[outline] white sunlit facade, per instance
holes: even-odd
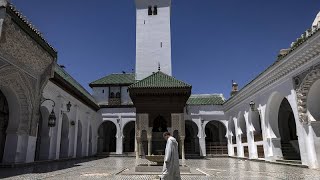
[[[237,83],[232,84],[231,97],[226,100],[222,94],[191,94],[191,86],[172,77],[171,54],[171,40],[170,25],[171,1],[136,0],[137,14],[136,73],[111,74],[90,83],[93,93],[88,92],[57,63],[57,51],[50,46],[36,29],[25,20],[12,4],[2,0],[0,4],[1,33],[0,42],[0,164],[14,164],[48,160],[54,160],[92,156],[132,156],[138,158],[148,155],[163,153],[163,141],[160,136],[165,130],[170,132],[179,140],[181,158],[209,157],[219,155],[269,161],[295,162],[313,168],[320,168],[320,55],[320,30],[319,15],[315,20],[310,29],[305,32],[287,49],[281,50],[276,62],[239,91]]]

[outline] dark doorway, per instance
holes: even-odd
[[[185,142],[185,151],[186,155],[200,155],[199,139],[198,136],[198,126],[192,121],[189,120],[185,121],[185,135],[186,133]]]
[[[124,152],[134,152],[135,148],[135,123],[136,122],[132,121],[125,125],[125,126],[123,130],[124,134],[124,138],[123,143]]]
[[[278,121],[279,131],[281,138],[281,148],[282,150],[283,158],[289,160],[300,160],[300,153],[297,134],[296,127],[295,119],[294,116],[293,111],[287,99],[285,98],[284,98],[280,106],[278,117]]]
[[[0,162],[2,162],[3,157],[4,153],[6,138],[6,131],[8,126],[9,116],[9,109],[7,100],[3,93],[0,90]]]
[[[227,138],[225,137],[226,133],[226,127],[221,122],[217,121],[211,121],[206,125],[205,129],[206,139],[205,137],[206,145],[206,151],[207,155],[219,155],[228,154],[227,147]]]
[[[98,152],[101,153],[105,152],[107,153],[112,152],[116,152],[116,136],[117,130],[116,126],[113,122],[109,121],[107,121],[100,125],[98,132],[99,136],[98,145]]]

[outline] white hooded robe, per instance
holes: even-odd
[[[178,143],[174,137],[169,137],[167,141],[165,152],[165,156],[164,161],[163,170],[162,174],[161,179],[166,180],[181,180],[179,164],[179,160]]]

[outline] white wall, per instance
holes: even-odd
[[[76,157],[77,145],[78,121],[81,121],[82,125],[82,156],[88,156],[88,147],[89,127],[91,124],[93,136],[92,137],[92,153],[95,154],[96,152],[96,134],[98,126],[101,121],[101,114],[92,109],[75,98],[50,81],[49,81],[45,88],[43,92],[43,97],[54,100],[56,105],[54,110],[57,118],[57,122],[55,127],[51,129],[49,134],[50,138],[50,150],[49,159],[59,159],[62,119],[61,111],[66,111],[66,104],[70,101],[71,105],[72,104],[70,112],[63,112],[68,116],[69,130],[69,148],[68,153],[70,158],[72,157]],[[52,109],[52,103],[48,102],[42,105],[47,108],[50,113]],[[71,121],[75,122],[74,126],[71,125]]]
[[[161,71],[169,75],[172,75],[171,62],[171,44],[170,21],[170,8],[171,0],[160,1],[138,0],[136,2],[137,9],[136,14],[137,14],[136,21],[136,76],[137,80],[141,80],[150,75],[154,72],[158,72],[158,62],[161,66]],[[158,5],[158,15],[148,15],[148,5]]]

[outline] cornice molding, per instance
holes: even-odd
[[[296,51],[279,61],[270,66],[267,70],[260,75],[246,86],[233,97],[224,104],[224,108],[226,112],[238,104],[242,101],[248,98],[256,93],[261,90],[269,86],[288,74],[293,71],[310,61],[316,57],[320,54],[320,33],[318,33],[308,40],[300,47],[296,49]]]

